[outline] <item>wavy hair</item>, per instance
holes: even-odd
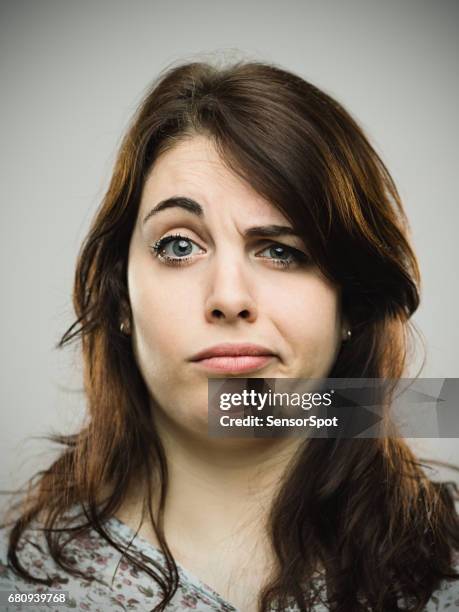
[[[222,66],[206,62],[185,63],[165,70],[147,91],[121,142],[111,181],[79,253],[75,275],[73,301],[76,319],[57,344],[59,348],[77,339],[81,344],[88,417],[78,434],[50,437],[64,447],[50,467],[33,478],[11,530],[8,559],[13,570],[26,579],[51,584],[30,574],[21,561],[18,541],[33,519],[42,519],[50,554],[62,569],[81,576],[65,555],[68,540],[92,528],[159,584],[162,600],[153,610],[164,611],[178,587],[178,570],[164,534],[164,508],[169,484],[166,454],[151,417],[152,401],[137,365],[129,337],[120,332],[120,322],[130,311],[126,274],[129,243],[137,217],[143,185],[157,157],[180,142],[197,134],[209,137],[227,166],[282,212],[305,239],[310,253],[324,275],[342,288],[342,308],[353,330],[352,339],[343,343],[329,377],[401,378],[406,370],[414,327],[409,320],[420,303],[420,272],[410,241],[408,223],[397,189],[383,161],[351,115],[329,95],[298,76],[275,65],[254,61],[241,61]],[[454,570],[454,551],[459,548],[459,524],[450,483],[432,482],[403,438],[383,437],[379,439],[313,439],[304,444],[277,490],[270,510],[269,533],[275,555],[276,571],[259,596],[259,612],[266,612],[272,602],[284,609],[293,600],[302,612],[311,610],[322,595],[312,587],[304,590],[319,567],[324,575],[330,609],[345,612],[397,610],[400,597],[410,605],[405,610],[420,612],[443,579],[459,577]],[[142,518],[150,520],[166,558],[165,568],[157,568],[121,545],[103,525],[117,511],[134,479],[141,474],[146,484]],[[58,528],[65,514],[76,503],[83,508],[78,526]],[[152,509],[152,491],[160,492],[158,508]]]

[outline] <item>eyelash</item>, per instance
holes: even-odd
[[[169,265],[175,265],[179,266],[184,264],[193,258],[193,256],[189,256],[180,258],[173,258],[160,254],[166,245],[178,239],[181,239],[195,244],[193,240],[181,234],[175,234],[173,235],[165,236],[154,243],[151,247],[153,255],[163,262]],[[295,264],[306,262],[307,256],[299,250],[290,247],[277,242],[269,242],[263,250],[265,250],[269,247],[276,246],[281,247],[293,256],[294,259],[289,261],[266,257],[263,259],[270,259],[275,266],[286,269]]]

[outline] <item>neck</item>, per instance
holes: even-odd
[[[189,550],[200,550],[204,551],[217,550],[229,558],[242,550],[254,558],[267,559],[268,551],[267,525],[271,505],[291,461],[296,455],[302,440],[297,438],[211,438],[206,435],[192,435],[188,432],[178,430],[158,418],[158,429],[166,454],[169,473],[169,484],[165,515],[165,529],[166,537],[176,555],[186,561]]]
[[[193,434],[178,427],[163,415],[156,415],[155,423],[166,454],[168,473],[168,487],[164,526],[166,538],[172,550],[180,554],[184,550],[196,547],[208,549],[214,547],[229,549],[244,543],[265,540],[267,521],[271,505],[290,463],[299,451],[302,440],[298,438],[211,438],[205,434]],[[138,503],[134,514],[140,515]],[[153,507],[157,507],[158,497],[153,502]]]

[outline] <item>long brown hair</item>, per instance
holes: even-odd
[[[409,320],[420,303],[420,274],[409,238],[409,226],[395,185],[382,161],[354,119],[338,102],[309,82],[273,64],[241,60],[225,67],[202,62],[187,63],[167,69],[147,92],[120,146],[111,182],[78,256],[74,288],[76,319],[57,344],[60,348],[77,338],[81,343],[88,414],[84,427],[75,435],[54,437],[64,448],[56,461],[33,481],[10,534],[9,563],[20,576],[39,582],[22,565],[17,544],[32,519],[42,518],[51,556],[70,573],[79,574],[64,554],[68,535],[77,535],[93,528],[121,552],[126,551],[103,526],[125,499],[130,483],[141,474],[147,483],[142,520],[147,513],[167,561],[165,568],[156,568],[127,550],[126,558],[153,577],[161,588],[162,601],[154,610],[163,611],[178,587],[178,571],[164,536],[163,519],[168,483],[166,455],[151,418],[151,398],[137,366],[129,337],[120,332],[120,323],[130,311],[126,275],[128,251],[145,179],[158,156],[185,138],[198,134],[210,137],[228,167],[276,206],[303,235],[310,253],[325,276],[342,287],[342,308],[352,327],[352,338],[343,344],[329,377],[401,378],[404,374],[414,327]],[[379,439],[312,439],[305,444],[286,476],[271,506],[269,532],[276,558],[276,574],[260,595],[259,610],[265,612],[273,601],[282,609],[293,600],[301,611],[309,611],[321,593],[303,589],[320,566],[326,579],[329,609],[342,611],[398,609],[397,598],[404,598],[412,611],[421,611],[443,579],[456,577],[452,555],[459,547],[459,524],[449,483],[431,482],[403,439],[388,437]],[[79,526],[59,531],[58,522],[75,503],[83,507]],[[159,507],[152,509],[152,491],[160,491]],[[100,489],[106,484],[108,493],[100,500]]]

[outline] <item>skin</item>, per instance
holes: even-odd
[[[265,520],[277,483],[297,451],[301,439],[210,439],[207,434],[207,378],[229,376],[211,373],[188,361],[196,352],[220,342],[251,342],[267,346],[277,355],[264,368],[243,377],[312,378],[326,377],[334,362],[347,329],[340,310],[340,292],[312,266],[277,267],[273,262],[273,242],[305,251],[301,238],[290,235],[274,239],[244,238],[243,233],[247,227],[272,224],[291,225],[280,212],[225,166],[208,138],[197,135],[164,153],[155,163],[145,183],[136,224],[130,244],[128,270],[132,341],[136,360],[152,397],[152,414],[166,451],[170,470],[170,487],[165,524],[166,537],[177,560],[240,609],[255,610],[256,593],[270,572],[272,556],[265,534]],[[166,264],[154,256],[150,248],[159,238],[178,233],[193,241],[193,259],[180,266]],[[150,210],[163,199],[176,195],[191,197],[205,209],[203,218],[177,207],[164,210],[143,221]],[[133,494],[118,513],[118,518],[137,527],[140,515],[140,483],[135,483]],[[143,525],[139,534],[156,544],[156,536],[149,525]],[[179,257],[170,242],[165,251],[172,257]],[[243,571],[250,562],[250,572]]]

